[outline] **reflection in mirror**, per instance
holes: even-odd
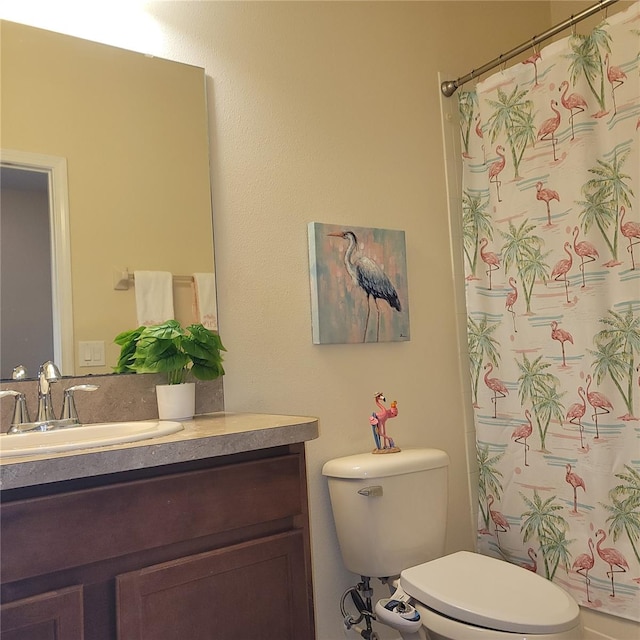
[[[2,205],[0,220],[0,363],[2,379],[11,377],[14,367],[21,365],[34,376],[40,364],[46,360],[53,360],[59,363],[62,371],[73,373],[73,339],[71,289],[71,273],[68,231],[68,202],[66,178],[66,161],[62,158],[5,150],[0,152],[0,201]]]
[[[46,174],[2,166],[0,170],[0,201],[2,205],[2,215],[0,231],[0,352],[2,356],[1,378],[10,378],[15,365],[22,363],[28,372],[34,372],[41,356],[53,360],[53,322],[51,290],[51,259],[49,241],[48,179]],[[31,246],[28,255],[20,249],[23,244]],[[19,336],[19,341],[14,341],[13,336]]]
[[[59,302],[58,273],[53,273],[53,312],[58,322],[60,352],[56,352],[56,331],[52,325],[55,361],[66,376],[111,372],[119,352],[112,339],[120,332],[137,326],[134,287],[126,291],[114,290],[114,272],[142,270],[168,271],[183,276],[214,270],[205,77],[202,69],[11,22],[0,21],[0,71],[3,91],[0,96],[0,122],[3,149],[60,158],[66,163],[68,195],[68,226],[52,230],[67,240],[71,282],[66,302]],[[192,291],[188,283],[174,285],[174,306],[177,321],[191,323]],[[104,344],[106,359],[105,366],[85,366],[78,347],[81,342]],[[23,359],[6,363],[1,352],[2,377]],[[68,347],[63,345],[65,326],[72,327]],[[35,359],[40,363],[50,357],[43,353]],[[20,334],[7,339],[20,343]],[[29,258],[25,270],[34,269]],[[12,317],[13,324],[21,324],[19,318]],[[48,198],[56,200],[55,188]],[[60,321],[68,313],[69,323]],[[32,256],[28,248],[22,254]]]

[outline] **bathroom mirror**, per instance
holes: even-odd
[[[122,271],[149,270],[169,271],[179,277],[198,272],[213,272],[214,266],[205,74],[203,69],[3,20],[0,24],[0,75],[3,84],[0,99],[0,123],[2,152],[62,159],[66,165],[67,228],[54,228],[54,234],[67,246],[70,284],[64,308],[52,310],[57,322],[62,312],[70,315],[67,324],[72,327],[60,365],[65,375],[110,373],[119,353],[112,339],[120,332],[137,326],[134,286],[124,291],[113,287]],[[192,292],[188,277],[174,280],[174,305],[178,321],[191,322]],[[86,343],[105,346],[105,366],[89,364],[84,360]],[[34,248],[28,235],[22,251],[25,270],[36,268],[31,258]],[[19,361],[2,365],[3,376]]]

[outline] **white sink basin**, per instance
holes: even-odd
[[[184,428],[180,422],[157,421],[142,421],[103,423],[60,429],[44,432],[34,432],[0,435],[0,457],[2,458],[72,450],[90,448],[155,438],[178,432]]]

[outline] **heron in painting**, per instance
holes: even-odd
[[[351,231],[332,232],[327,235],[346,239],[349,244],[344,256],[345,267],[355,284],[367,294],[367,313],[363,341],[366,342],[370,313],[370,298],[373,298],[376,307],[377,317],[376,340],[379,341],[380,317],[380,309],[378,305],[378,299],[385,300],[392,308],[400,312],[402,308],[397,292],[391,281],[382,268],[372,259],[364,255],[358,248],[357,236]]]

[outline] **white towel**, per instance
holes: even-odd
[[[148,271],[134,271],[137,316],[139,326],[147,326],[159,324],[174,317],[173,294],[173,277],[170,272]]]
[[[197,323],[201,323],[205,328],[216,331],[218,327],[217,322],[217,313],[216,292],[215,277],[214,273],[193,273],[193,288],[194,298],[193,302],[194,320]]]

